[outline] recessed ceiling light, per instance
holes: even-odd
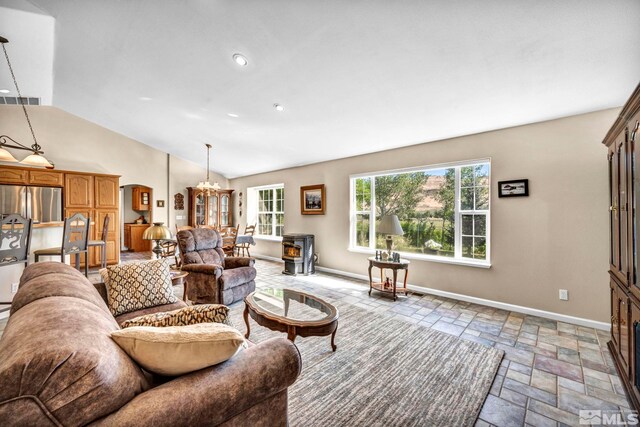
[[[238,65],[242,66],[246,66],[248,63],[248,61],[246,57],[239,53],[237,53],[233,55],[233,59]]]
[[[6,89],[0,89],[0,93],[1,93],[5,94],[10,93],[10,90]]]
[[[139,100],[144,101],[149,101],[153,99],[154,98],[146,97],[142,96],[144,97],[139,97]]]
[[[234,118],[238,118],[239,116],[236,114],[232,113],[228,113],[227,115]]]
[[[277,103],[276,103],[272,105],[274,106],[273,107],[279,112],[280,112],[284,111],[284,107],[281,105]]]

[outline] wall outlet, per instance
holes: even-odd
[[[560,289],[559,292],[559,299],[561,300],[565,300],[565,301],[569,299],[568,294],[568,290],[562,289]]]
[[[12,283],[11,286],[11,291],[12,293],[16,293],[18,289],[19,284],[17,281],[16,283]]]
[[[182,220],[184,217],[181,215],[176,215],[176,220]]]

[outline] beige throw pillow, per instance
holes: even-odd
[[[190,306],[167,312],[154,313],[133,318],[122,323],[120,327],[125,328],[135,326],[153,326],[157,327],[184,326],[200,323],[211,322],[224,323],[229,324],[228,315],[229,308],[223,305],[215,304],[204,304],[200,305]]]
[[[165,259],[154,260],[110,266],[100,270],[101,277],[106,286],[108,305],[111,312],[115,316],[146,308],[179,302],[174,293],[169,268],[169,262]]]
[[[162,327],[135,326],[112,332],[111,337],[126,353],[146,370],[162,375],[175,376],[202,369],[225,361],[229,359],[242,349],[246,348],[246,341],[240,332],[229,326],[218,323],[202,323],[188,326]]]

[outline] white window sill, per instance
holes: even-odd
[[[254,240],[260,240],[269,241],[280,242],[282,241],[282,237],[274,236],[258,235],[254,235]]]
[[[487,261],[478,261],[456,258],[451,258],[428,255],[405,253],[401,253],[401,257],[405,259],[440,263],[458,265],[480,268],[484,268],[486,269],[491,268],[491,263]],[[357,247],[352,247],[347,249],[351,252],[371,255],[375,255],[375,250]]]

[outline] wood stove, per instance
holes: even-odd
[[[285,263],[283,274],[293,275],[302,274],[304,275],[315,274],[314,238],[314,235],[308,234],[284,234],[282,242],[282,258]]]

